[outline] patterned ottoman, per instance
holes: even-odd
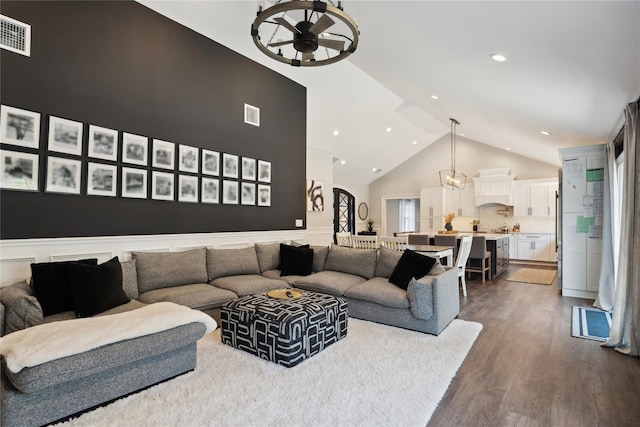
[[[221,331],[223,343],[286,367],[292,367],[346,336],[348,319],[347,310],[347,303],[344,299],[328,295],[300,290],[304,295],[296,299],[279,299],[270,297],[266,294],[251,295],[226,303],[221,310]]]

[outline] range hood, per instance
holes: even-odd
[[[509,206],[513,206],[513,183],[515,176],[510,174],[510,168],[496,168],[494,169],[485,169],[479,171],[479,177],[474,177],[474,198],[476,207],[488,204],[499,204]]]

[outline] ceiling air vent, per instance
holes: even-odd
[[[27,56],[30,56],[31,26],[0,14],[0,47],[7,50]]]

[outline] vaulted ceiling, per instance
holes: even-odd
[[[361,34],[358,50],[345,61],[322,67],[295,68],[275,61],[260,53],[251,40],[249,29],[257,9],[257,1],[159,1],[143,0],[142,4],[306,86],[308,90],[308,145],[328,151],[338,160],[334,165],[334,180],[366,184],[371,182],[448,133],[450,116],[461,122],[457,132],[469,139],[551,164],[559,164],[557,148],[600,143],[612,140],[622,125],[624,105],[640,96],[640,1],[343,1],[344,10],[358,22]],[[503,54],[508,61],[498,63],[489,56],[495,53]]]

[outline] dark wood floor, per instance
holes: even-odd
[[[512,265],[498,279],[482,284],[480,280],[467,281],[468,297],[461,297],[461,310],[459,318],[482,323],[484,327],[428,424],[429,427],[452,426],[640,426],[640,359],[628,357],[608,348],[602,347],[595,341],[571,337],[571,306],[576,305],[591,306],[592,300],[562,297],[557,287],[557,278],[551,286],[512,282],[505,280],[524,265]]]

